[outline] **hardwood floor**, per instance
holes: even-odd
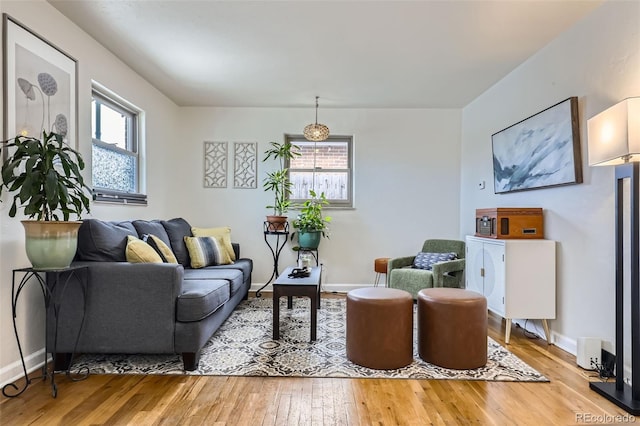
[[[465,381],[380,379],[224,377],[92,375],[83,381],[73,382],[61,374],[56,375],[58,398],[52,398],[49,383],[38,379],[18,398],[0,397],[0,424],[5,425],[377,425],[477,424],[488,425],[564,425],[622,422],[630,417],[625,412],[590,390],[588,384],[594,374],[578,367],[573,356],[541,340],[533,340],[523,335],[522,329],[513,328],[508,349],[550,379],[550,383],[525,383]],[[504,346],[504,322],[490,314],[488,335]]]

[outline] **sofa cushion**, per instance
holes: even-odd
[[[128,221],[120,222],[108,222],[97,219],[84,219],[78,233],[77,260],[88,261],[105,261],[126,262],[125,252],[127,243],[127,237],[131,235],[137,237],[138,235],[132,223]]]
[[[194,237],[218,237],[221,241],[224,248],[229,255],[231,261],[236,260],[236,256],[231,240],[231,227],[202,228],[192,227],[192,233]]]
[[[161,258],[164,263],[170,263],[177,264],[178,262],[170,247],[163,241],[158,237],[152,234],[143,234],[142,240],[154,249]]]
[[[239,258],[231,264],[227,265],[208,267],[211,268],[217,268],[234,269],[238,270],[242,272],[244,281],[250,281],[253,268],[253,263],[252,259],[244,258]]]
[[[132,263],[163,263],[163,260],[156,250],[144,241],[134,236],[127,236],[127,243],[125,253],[126,261]]]
[[[192,322],[199,321],[209,316],[230,299],[230,291],[229,282],[225,280],[211,280],[184,280],[183,285],[182,294],[178,296],[176,317],[179,322]]]
[[[213,265],[225,265],[232,262],[227,252],[223,247],[221,240],[217,237],[185,237],[185,242],[188,250],[192,268],[200,268]]]
[[[198,269],[184,269],[184,282],[189,282],[192,280],[226,280],[230,285],[231,295],[235,295],[237,291],[243,288],[243,284],[244,280],[242,270],[228,268],[230,265],[219,266],[214,266]]]
[[[186,267],[190,267],[190,258],[184,239],[185,236],[192,236],[191,230],[191,226],[184,218],[176,218],[166,221],[160,221],[165,229],[170,241],[171,248],[179,263]]]
[[[162,240],[165,244],[169,246],[171,245],[171,241],[161,221],[156,220],[152,221],[140,220],[133,220],[132,224],[136,230],[140,239],[142,239],[144,235],[153,235],[157,237]]]

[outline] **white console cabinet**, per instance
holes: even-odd
[[[546,339],[550,344],[550,334],[547,319],[554,319],[556,315],[556,241],[537,239],[494,239],[471,236],[466,236],[466,288],[484,295],[487,299],[488,309],[506,319],[505,343],[509,344],[512,319],[542,319]]]

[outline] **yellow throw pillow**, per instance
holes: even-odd
[[[136,263],[163,263],[163,261],[159,254],[148,244],[136,237],[129,235],[127,238],[127,244],[125,254],[127,262]]]
[[[195,269],[210,266],[229,264],[233,263],[223,246],[219,237],[189,237],[185,236],[184,239],[191,261],[191,267]]]
[[[219,237],[221,240],[223,246],[232,261],[236,261],[236,257],[231,241],[231,231],[230,227],[202,228],[192,227],[192,233],[194,237]]]
[[[177,259],[169,246],[163,241],[158,237],[152,234],[143,234],[143,240],[155,250],[160,256],[163,262],[176,264],[178,263]]]

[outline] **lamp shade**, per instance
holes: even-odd
[[[587,121],[588,147],[588,153],[589,165],[593,166],[612,165],[617,165],[629,162],[640,162],[640,97],[626,99],[593,117]]]
[[[323,124],[316,123],[314,124],[310,124],[305,127],[303,133],[304,137],[308,140],[313,141],[323,141],[327,139],[329,135],[329,128]]]
[[[326,140],[329,136],[329,128],[323,124],[319,124],[317,119],[318,111],[318,101],[319,97],[316,95],[315,116],[315,123],[307,125],[304,129],[303,133],[304,137],[308,140],[317,142]]]

